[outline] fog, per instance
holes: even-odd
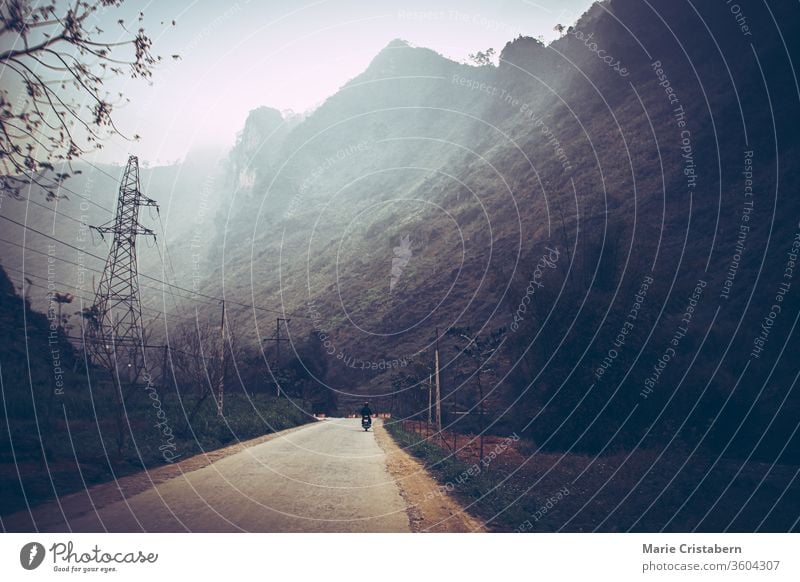
[[[586,0],[507,1],[494,3],[448,0],[432,4],[418,0],[399,4],[385,1],[308,2],[301,5],[241,0],[230,5],[206,0],[199,0],[177,11],[173,3],[123,6],[100,17],[100,26],[113,27],[121,14],[133,22],[139,10],[144,10],[146,31],[153,37],[155,51],[164,58],[153,77],[151,86],[142,81],[119,80],[109,85],[109,93],[122,91],[132,102],[116,111],[116,122],[126,135],[140,134],[141,140],[135,143],[120,140],[106,145],[94,161],[122,164],[128,153],[135,153],[154,166],[181,160],[192,147],[211,145],[232,145],[250,110],[262,105],[302,113],[314,108],[367,67],[371,59],[394,38],[402,38],[414,45],[431,48],[454,60],[465,60],[469,54],[492,47],[499,53],[507,41],[521,34],[551,40],[555,24],[572,22],[591,4]]]

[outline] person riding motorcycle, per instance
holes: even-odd
[[[362,427],[366,431],[368,431],[372,424],[371,415],[372,417],[372,412],[367,401],[361,409]]]
[[[370,417],[371,419],[372,413],[368,402],[365,402],[364,405],[361,410],[361,416],[362,418],[366,417]]]

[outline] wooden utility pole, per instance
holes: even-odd
[[[436,327],[435,364],[436,401],[435,399],[436,414],[437,432],[441,439],[442,426],[441,411],[441,391],[439,365],[439,341],[438,327]]]
[[[287,326],[292,319],[276,318],[276,327],[275,336],[272,338],[265,338],[261,341],[276,341],[276,356],[275,367],[277,371],[281,364],[280,343],[290,341],[289,338],[281,338],[280,335],[281,323],[283,322]],[[277,396],[280,397],[281,393],[280,384],[276,380],[277,392]]]
[[[226,367],[226,356],[225,333],[225,300],[222,300],[222,307],[221,324],[220,328],[221,332],[221,343],[222,347],[221,358],[221,369],[219,385],[217,405],[218,411],[218,416],[222,417],[224,410],[224,387]]]
[[[429,426],[432,422],[432,376],[433,375],[429,374],[428,397],[428,409],[427,420]]]
[[[278,318],[276,320],[276,332],[275,336],[276,346],[276,352],[277,350],[276,359],[277,364],[279,367],[281,363],[280,350],[280,341],[289,341],[288,337],[284,339],[280,338],[280,325],[283,321],[288,327],[288,323],[292,320],[288,319]]]
[[[456,415],[458,414],[457,407],[457,397],[458,391],[457,389],[452,392],[453,401],[452,404],[453,417],[450,423],[451,428],[452,426],[453,438],[453,451],[457,451],[457,440],[458,434],[456,428]]]
[[[429,374],[428,393],[428,404],[427,415],[426,434],[426,438],[428,438],[432,421],[432,385],[433,381],[432,378],[432,374]]]
[[[162,378],[161,377],[162,384],[165,388],[167,386],[168,378],[169,351],[169,344],[165,344],[163,347],[163,354],[161,374]]]

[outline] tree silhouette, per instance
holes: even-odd
[[[474,63],[479,66],[486,66],[492,64],[492,59],[496,51],[492,48],[488,48],[485,52],[481,51],[469,55],[469,59]]]
[[[126,100],[122,92],[111,98],[104,89],[108,79],[126,75],[133,79],[150,79],[155,65],[162,58],[151,54],[152,42],[142,25],[144,14],[139,12],[136,32],[129,31],[123,18],[116,21],[123,36],[107,34],[95,23],[107,10],[119,8],[125,0],[76,1],[65,7],[55,1],[37,3],[30,0],[6,0],[0,4],[0,46],[9,47],[0,51],[0,72],[3,82],[0,92],[0,170],[4,189],[19,198],[22,189],[35,184],[45,191],[49,200],[55,198],[62,182],[72,173],[78,173],[69,163],[89,151],[101,148],[103,140],[114,135],[126,138],[115,125],[112,115],[115,106]],[[56,169],[56,163],[68,163],[68,172],[62,167]]]
[[[452,327],[445,333],[449,336],[454,337],[457,343],[455,349],[472,363],[473,368],[472,375],[477,391],[477,402],[479,422],[479,458],[484,459],[484,437],[486,430],[486,400],[482,376],[494,372],[489,366],[489,362],[496,352],[503,344],[506,332],[506,328],[500,328],[482,336],[476,334],[472,334],[469,327]]]

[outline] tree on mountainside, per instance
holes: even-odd
[[[496,51],[492,48],[488,48],[485,52],[483,51],[478,51],[477,53],[469,54],[469,59],[478,66],[486,66],[492,64],[492,59]]]
[[[453,327],[447,331],[447,335],[455,338],[457,344],[455,349],[472,364],[471,377],[477,390],[477,400],[475,404],[479,421],[479,458],[484,458],[484,437],[486,430],[486,401],[485,386],[482,377],[493,372],[490,361],[503,343],[506,331],[503,327],[485,335],[473,334],[468,327],[464,328]]]

